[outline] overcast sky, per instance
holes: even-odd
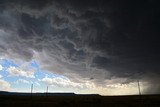
[[[141,90],[143,94],[160,94],[160,83],[159,85],[160,77],[160,32],[159,28],[160,22],[160,8],[157,1],[151,0],[144,0],[138,1],[134,0],[130,1],[104,0],[13,0],[1,0],[0,3],[0,78],[0,90],[9,91],[16,91],[29,92],[31,84],[34,84],[35,88],[34,92],[38,91],[43,92],[48,85],[51,92],[57,92],[96,93],[103,95],[137,94],[138,94],[137,80],[140,81]]]

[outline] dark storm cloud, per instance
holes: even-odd
[[[77,0],[57,0],[51,1],[39,0],[41,1],[29,0],[19,1],[1,1],[0,8],[1,8],[0,21],[0,51],[10,57],[22,58],[24,60],[28,61],[35,57],[35,50],[40,57],[37,58],[42,65],[42,67],[51,71],[64,74],[70,76],[75,79],[75,75],[84,78],[92,79],[94,81],[98,83],[103,83],[104,80],[114,77],[121,78],[128,78],[128,82],[134,81],[137,79],[144,79],[151,84],[159,81],[159,79],[153,79],[155,75],[160,75],[160,49],[159,30],[160,20],[159,22],[160,15],[159,13],[160,9],[157,2],[152,0],[138,1],[121,1],[107,0],[109,1],[101,0],[87,0],[83,1]],[[150,78],[150,73],[154,74]]]

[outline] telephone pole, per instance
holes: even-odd
[[[48,95],[48,87],[47,85],[46,94],[46,98]]]
[[[31,84],[31,95],[32,97],[33,89],[33,84]]]
[[[48,87],[47,85],[46,93],[48,93]]]
[[[137,80],[138,84],[138,87],[139,95],[141,95],[141,90],[139,80]]]

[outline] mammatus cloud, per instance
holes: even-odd
[[[15,1],[15,2],[3,1],[1,2],[0,27],[0,48],[1,56],[16,60],[20,60],[27,62],[33,59],[37,60],[40,64],[42,68],[52,72],[64,75],[71,79],[69,81],[79,83],[83,81],[83,80],[90,81],[97,85],[110,84],[106,81],[114,80],[114,78],[127,78],[123,81],[117,81],[111,84],[128,84],[138,80],[139,79],[146,82],[151,86],[160,80],[158,78],[160,75],[159,71],[160,69],[160,48],[159,50],[160,43],[158,37],[160,33],[158,29],[159,23],[159,9],[156,1],[127,2],[103,1],[96,0],[90,1],[89,0],[85,1],[64,0],[60,1],[57,0],[44,2],[46,1],[37,2],[29,0],[24,2]],[[26,74],[26,72],[20,73],[21,70],[12,67],[10,68],[11,74],[16,75],[26,76],[33,75],[31,74]],[[159,93],[158,90],[153,93]],[[158,84],[157,89],[160,87]]]

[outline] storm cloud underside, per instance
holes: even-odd
[[[107,84],[107,81],[113,78],[125,78],[125,81],[116,81],[117,83],[124,84],[134,82],[138,79],[141,81],[147,82],[149,86],[145,93],[159,93],[160,85],[158,85],[160,73],[160,41],[159,36],[160,32],[158,28],[160,24],[160,9],[158,3],[155,1],[150,0],[140,1],[121,1],[107,0],[109,1],[101,0],[88,0],[84,1],[76,0],[61,0],[47,1],[43,0],[37,1],[32,0],[16,1],[0,1],[0,51],[2,57],[6,57],[15,60],[21,60],[26,62],[35,59],[39,62],[42,68],[51,72],[64,75],[68,77],[75,82],[83,82],[84,80],[91,81],[98,85],[102,85]],[[154,85],[156,89],[151,89]]]

